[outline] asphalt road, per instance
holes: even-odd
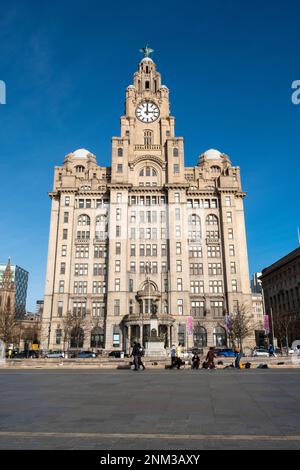
[[[187,450],[196,449],[300,449],[300,370],[251,370],[149,370],[136,372],[129,370],[59,370],[0,370],[0,449],[145,449]]]

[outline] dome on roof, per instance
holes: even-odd
[[[149,57],[145,57],[140,61],[143,62],[148,61],[153,63],[153,60]]]
[[[135,86],[131,84],[126,88],[129,89],[135,89]]]
[[[169,89],[168,88],[166,85],[162,85],[161,88],[165,89]]]
[[[72,153],[73,158],[88,158],[89,155],[93,155],[92,154],[89,150],[83,148],[79,148],[81,149],[78,149]]]
[[[204,155],[206,159],[217,160],[222,160],[222,153],[219,151],[215,149],[210,149],[206,151],[202,154]]]

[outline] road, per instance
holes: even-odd
[[[300,449],[300,371],[296,369],[275,370],[228,370],[149,370],[137,372],[126,370],[0,370],[1,403],[0,408],[0,449],[144,449],[177,449],[181,450],[202,449]]]

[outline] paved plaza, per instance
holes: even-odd
[[[0,408],[0,449],[152,449],[180,450],[203,449],[300,449],[300,370],[198,370],[149,370],[136,372],[129,370],[58,370],[0,370],[1,403]]]

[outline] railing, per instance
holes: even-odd
[[[151,144],[147,145],[134,145],[134,150],[161,150],[161,145],[157,144]]]
[[[76,244],[89,244],[90,240],[90,238],[76,238],[75,241]]]

